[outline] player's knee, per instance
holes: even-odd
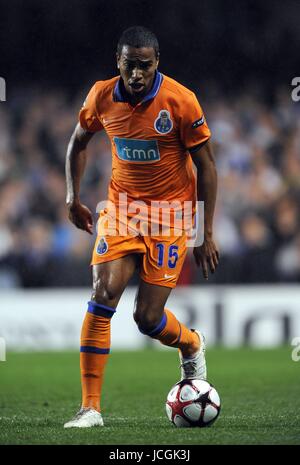
[[[92,294],[92,300],[99,304],[101,304],[114,307],[116,302],[119,298],[120,292],[117,285],[113,283],[107,282],[103,282],[105,281],[98,279],[100,280],[95,280],[94,284],[94,288]]]
[[[147,335],[151,335],[151,333],[159,324],[161,320],[161,312],[151,311],[141,311],[137,308],[134,313],[134,319],[139,329],[142,333]]]

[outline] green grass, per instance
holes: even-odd
[[[114,351],[111,355],[107,368],[102,402],[105,427],[85,430],[64,430],[62,426],[78,409],[80,400],[79,357],[77,353],[36,353],[24,354],[8,353],[6,362],[0,362],[0,444],[220,444],[300,444],[300,363],[292,362],[290,347],[273,350],[241,350],[209,349],[207,355],[209,379],[218,389],[222,402],[222,410],[219,418],[211,428],[195,428],[177,429],[168,422],[164,408],[165,398],[170,388],[178,379],[178,361],[176,351],[167,351],[148,350],[132,352],[122,352]]]

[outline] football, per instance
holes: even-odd
[[[173,386],[168,394],[166,404],[166,412],[169,419],[176,427],[204,427],[212,425],[219,415],[221,407],[220,397],[214,386],[207,381],[195,379],[184,379]]]

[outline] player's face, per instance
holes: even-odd
[[[148,92],[151,89],[158,64],[158,60],[156,57],[154,49],[146,47],[136,48],[129,46],[124,46],[120,55],[117,54],[117,65],[120,71],[120,74],[124,82],[126,91],[135,99],[142,99]]]

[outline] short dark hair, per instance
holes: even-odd
[[[159,55],[159,44],[157,38],[153,32],[146,28],[142,26],[134,26],[125,30],[122,34],[119,40],[117,47],[117,52],[120,56],[124,45],[131,46],[137,48],[146,47],[153,48],[157,59]]]

